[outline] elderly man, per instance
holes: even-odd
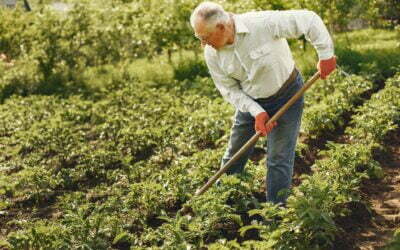
[[[317,50],[319,58],[317,66],[323,80],[336,68],[336,62],[332,40],[320,17],[312,11],[303,10],[283,11],[265,11],[236,14],[226,12],[220,5],[210,2],[204,2],[195,8],[191,16],[190,21],[196,35],[204,49],[205,60],[214,83],[224,98],[233,105],[236,109],[228,147],[222,159],[221,167],[259,130],[262,136],[268,135],[267,142],[267,159],[266,196],[267,201],[277,204],[286,204],[287,191],[291,186],[296,143],[299,132],[304,100],[300,98],[276,123],[266,126],[268,119],[278,111],[303,85],[302,77],[296,67],[289,47],[286,38],[294,38],[304,35]],[[249,149],[227,172],[227,174],[241,173],[253,149]]]

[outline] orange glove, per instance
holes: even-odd
[[[270,118],[267,112],[262,112],[255,116],[255,128],[256,132],[260,131],[262,136],[266,136],[267,134],[271,132],[271,131],[277,124],[277,122],[276,121],[272,123],[271,123],[266,126],[266,123]]]
[[[317,68],[320,73],[321,80],[322,79],[326,79],[329,74],[336,68],[336,58],[334,55],[332,58],[324,60],[319,60],[318,65],[317,63]]]

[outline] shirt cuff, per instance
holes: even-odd
[[[334,52],[331,50],[325,50],[327,51],[322,51],[318,52],[319,61],[320,60],[324,60],[332,58],[334,56]]]
[[[254,117],[256,117],[259,113],[263,112],[267,112],[256,102],[254,102],[251,106],[250,104],[249,110],[250,114]]]

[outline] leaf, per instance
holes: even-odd
[[[254,229],[261,230],[265,228],[265,226],[261,225],[253,224],[255,225],[248,225],[240,228],[239,230],[241,237],[244,237],[245,233],[249,230]]]
[[[157,216],[158,219],[163,220],[170,223],[174,222],[174,219],[167,216]],[[179,216],[178,219],[179,220],[180,220]],[[185,217],[180,217],[183,218]]]
[[[5,240],[0,240],[0,247],[3,247],[7,249],[12,247],[11,246],[9,242]]]
[[[241,219],[240,215],[233,214],[229,214],[227,217],[231,219],[236,223],[241,226],[243,225],[243,223]]]
[[[273,231],[271,235],[270,236],[271,239],[275,239],[278,240],[281,236],[283,232],[281,229],[276,229],[278,230]]]
[[[114,244],[116,244],[122,240],[126,240],[129,236],[130,235],[126,232],[122,232],[120,233],[114,238],[113,243]]]
[[[249,211],[248,212],[249,216],[259,215],[263,215],[263,210],[261,209],[253,209]]]

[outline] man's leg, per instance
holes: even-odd
[[[292,180],[293,169],[295,154],[295,148],[300,127],[304,101],[302,97],[284,113],[278,121],[278,124],[267,137],[267,167],[266,188],[267,192],[266,196],[267,202],[286,204],[287,195],[284,191],[290,188]],[[281,190],[284,194],[280,195]]]
[[[254,123],[254,119],[249,112],[241,112],[237,110],[235,114],[233,125],[231,129],[231,133],[229,143],[221,162],[221,168],[225,165],[242,146],[255,134]],[[251,147],[248,151],[241,156],[226,172],[228,175],[236,173],[240,173],[243,171],[246,164],[249,156],[255,147]]]

